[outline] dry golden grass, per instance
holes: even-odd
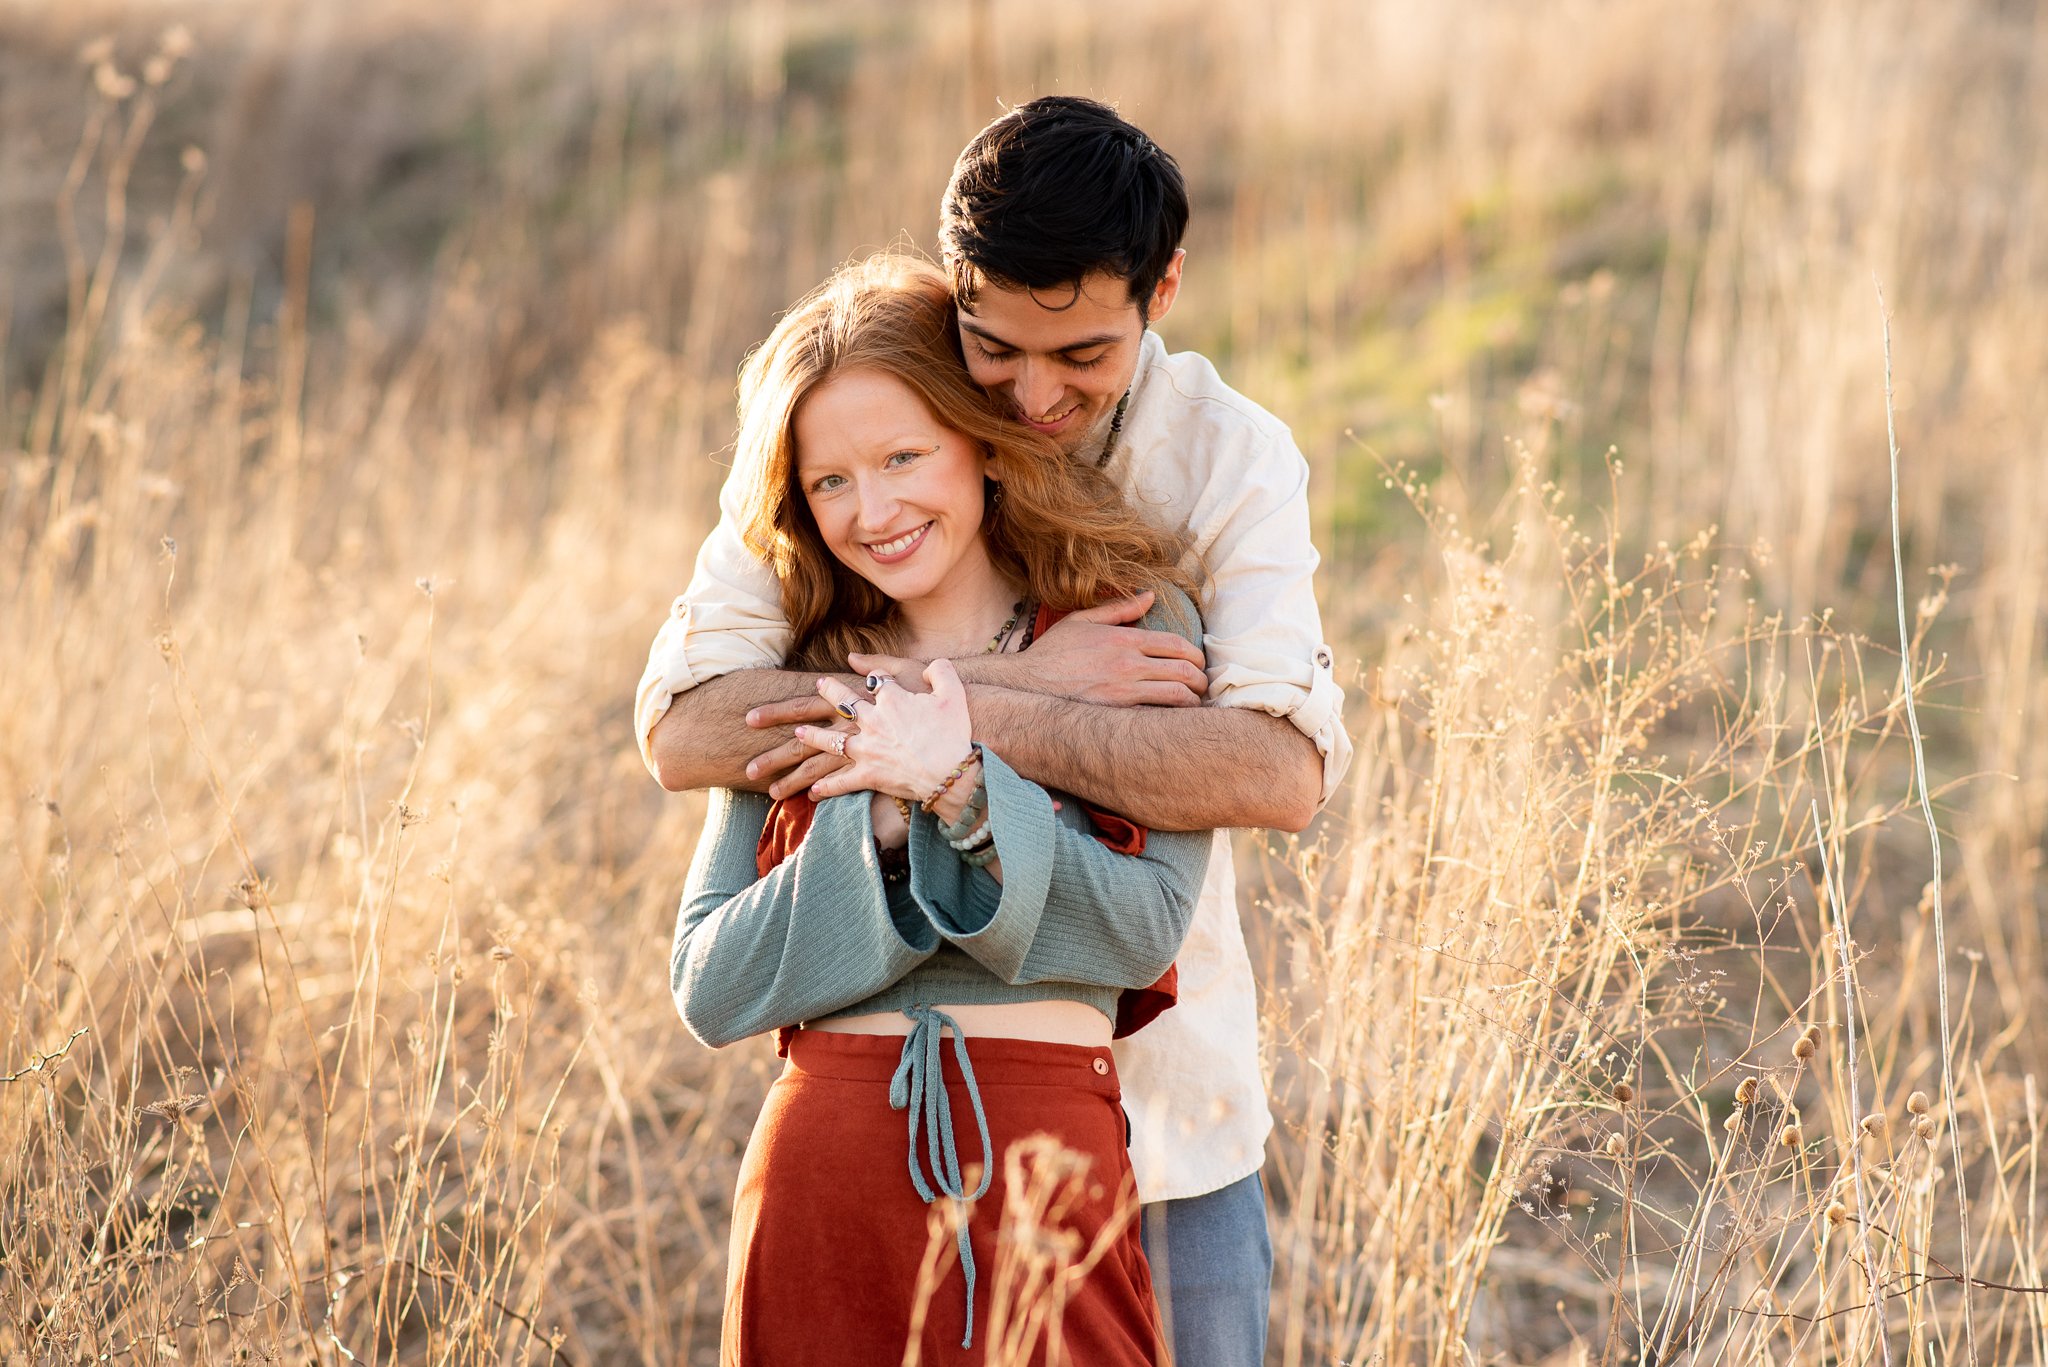
[[[2013,6],[1879,0],[1545,0],[1520,6],[1082,4],[412,5],[98,0],[0,17],[0,629],[10,687],[1,709],[0,1216],[0,1360],[714,1361],[729,1187],[772,1057],[689,1044],[661,987],[674,901],[702,805],[661,796],[630,749],[629,686],[710,513],[739,354],[836,259],[903,237],[924,244],[952,154],[994,103],[1056,88],[1111,96],[1185,161],[1197,193],[1189,292],[1166,329],[1292,421],[1313,464],[1331,633],[1360,661],[1349,713],[1360,755],[1344,796],[1306,839],[1247,846],[1246,917],[1264,985],[1274,1102],[1275,1362],[2030,1362],[2048,1358],[2040,1200],[2044,837],[2048,835],[2048,254],[2048,31]],[[1907,618],[1946,877],[1933,885],[1898,667],[1878,279],[1894,306]],[[1029,1324],[1083,1251],[1050,1236],[1018,1243],[1012,1324]]]

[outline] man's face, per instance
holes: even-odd
[[[1146,323],[1164,317],[1178,293],[1184,253],[1178,252],[1144,312],[1120,277],[1094,272],[1075,285],[1032,292],[985,283],[976,293],[973,309],[959,311],[963,353],[972,377],[1007,407],[1015,420],[1055,440],[1068,454],[1078,454],[1099,438],[1100,429],[1133,380]]]

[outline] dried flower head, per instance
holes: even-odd
[[[1913,1130],[1915,1137],[1924,1141],[1931,1141],[1937,1132],[1937,1125],[1933,1117],[1929,1115],[1921,1115],[1914,1121]]]
[[[1755,1102],[1758,1092],[1758,1082],[1754,1076],[1743,1077],[1736,1090],[1735,1095],[1736,1102],[1740,1105],[1747,1106]]]
[[[1624,1105],[1629,1103],[1635,1098],[1635,1090],[1631,1084],[1625,1081],[1616,1083],[1611,1091],[1615,1100]]]
[[[1803,1034],[1793,1045],[1792,1052],[1795,1060],[1804,1061],[1811,1059],[1816,1051],[1817,1045],[1814,1037],[1809,1034]]]
[[[1907,1103],[1907,1108],[1910,1113],[1917,1116],[1922,1116],[1927,1114],[1930,1108],[1930,1101],[1926,1093],[1920,1090],[1915,1090],[1909,1096]]]
[[[1788,1148],[1797,1148],[1803,1141],[1803,1130],[1799,1123],[1793,1122],[1785,1125],[1781,1130],[1778,1137],[1778,1141],[1781,1146]]]
[[[1874,1112],[1864,1117],[1860,1123],[1860,1130],[1866,1135],[1874,1137],[1883,1135],[1889,1126],[1886,1116],[1880,1112]]]
[[[94,85],[103,97],[118,102],[127,99],[136,90],[136,81],[123,73],[109,60],[97,63],[92,70]]]
[[[1826,1208],[1825,1214],[1828,1221],[1831,1225],[1840,1225],[1847,1221],[1849,1214],[1848,1207],[1842,1202],[1836,1201],[1830,1203]]]
[[[1620,1132],[1610,1133],[1605,1142],[1604,1150],[1609,1157],[1616,1158],[1622,1157],[1626,1150],[1626,1142],[1624,1137]]]

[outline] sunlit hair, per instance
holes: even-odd
[[[994,458],[1003,482],[1003,499],[992,500],[993,483],[985,484],[984,529],[992,563],[1037,601],[1059,609],[1079,609],[1167,583],[1192,593],[1190,577],[1179,567],[1186,539],[1151,525],[1127,505],[1117,485],[1090,463],[1067,458],[1055,443],[1003,417],[971,378],[962,359],[948,279],[934,265],[903,255],[881,255],[843,267],[792,309],[748,359],[741,374],[736,469],[743,495],[741,530],[748,544],[776,573],[793,639],[787,662],[808,669],[844,669],[849,651],[887,652],[896,646],[899,622],[894,601],[837,559],[825,545],[798,484],[795,418],[804,400],[831,377],[864,368],[896,378],[917,394],[937,420]]]

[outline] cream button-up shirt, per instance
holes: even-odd
[[[1168,354],[1157,334],[1147,331],[1110,470],[1134,505],[1189,532],[1204,575],[1200,597],[1210,705],[1251,707],[1286,719],[1314,742],[1323,760],[1323,800],[1331,796],[1350,762],[1351,747],[1311,580],[1319,559],[1311,540],[1307,490],[1308,466],[1284,424],[1225,385],[1209,361],[1195,353]],[[1191,929],[1178,960],[1179,1002],[1147,1027],[1115,1045],[1141,1199],[1148,1202],[1207,1194],[1259,1170],[1272,1124],[1259,1062],[1256,993],[1235,900],[1235,878],[1228,835],[1220,830]],[[636,730],[643,757],[653,770],[650,736],[675,694],[735,669],[780,666],[791,642],[774,575],[746,547],[738,531],[740,491],[730,479],[721,494],[721,520],[699,550],[692,582],[657,635],[636,696]]]

